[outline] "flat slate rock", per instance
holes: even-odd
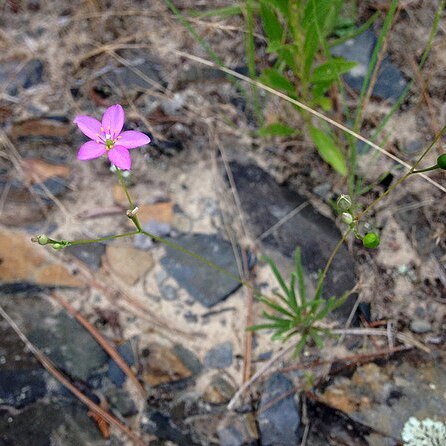
[[[17,446],[21,445],[44,446],[58,445],[63,446],[76,446],[80,445],[99,446],[105,446],[109,443],[102,438],[99,430],[95,424],[87,415],[88,410],[82,404],[71,401],[69,403],[59,400],[48,402],[38,402],[27,407],[23,411],[13,412],[4,409],[0,409],[0,445],[5,446]]]
[[[29,295],[0,295],[0,303],[33,344],[44,352],[55,364],[59,368],[73,378],[85,381],[96,371],[104,366],[107,360],[107,355],[88,332],[74,319],[70,317],[64,312],[55,312],[50,304],[44,299],[36,295]],[[16,368],[9,357],[4,365],[12,364],[12,368]],[[17,343],[22,343],[17,338]],[[6,350],[5,354],[10,353]],[[0,328],[4,327],[3,323]]]
[[[299,435],[300,417],[298,407],[296,403],[294,393],[290,393],[294,387],[291,381],[282,374],[276,373],[267,380],[262,396],[257,419],[260,432],[261,444],[264,446],[285,446],[298,444],[300,433]]]
[[[208,266],[187,254],[167,246],[165,255],[160,261],[165,271],[177,281],[180,287],[184,288],[193,297],[206,307],[212,307],[229,296],[241,286],[239,282],[225,274]],[[215,234],[186,234],[172,239],[173,242],[188,250],[196,253],[234,275],[239,277],[236,260],[231,243]]]
[[[349,72],[343,76],[347,84],[357,92],[360,92],[364,81],[373,52],[377,42],[377,38],[373,31],[368,30],[354,38],[340,45],[335,46],[331,50],[332,55],[342,57],[349,61],[357,62],[358,65]],[[384,57],[380,67],[376,82],[371,95],[378,98],[388,100],[393,103],[403,92],[407,84],[400,70],[390,61],[388,57]]]
[[[319,213],[313,206],[307,204],[302,210],[282,224],[262,240],[264,247],[279,252],[286,257],[292,259],[296,248],[301,247],[303,267],[310,278],[316,279],[317,275],[325,266],[332,251],[342,236],[333,221]],[[273,177],[256,165],[251,164],[245,165],[231,161],[230,166],[241,202],[241,206],[253,237],[259,237],[300,205],[306,202],[305,198],[288,188],[277,184]],[[324,286],[324,297],[341,296],[355,286],[355,263],[345,244],[337,254],[327,275]],[[349,315],[354,301],[352,295],[337,312],[340,317]]]
[[[231,342],[225,342],[214,346],[214,347],[207,352],[204,358],[204,365],[209,368],[220,369],[226,368],[231,366],[233,361],[233,348]]]

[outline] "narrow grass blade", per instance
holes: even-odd
[[[267,262],[271,269],[278,283],[286,296],[290,295],[289,294],[289,290],[277,267],[276,265],[272,259],[266,256],[264,256],[264,260]]]
[[[304,274],[302,264],[301,255],[301,251],[300,247],[297,247],[295,253],[295,269],[299,288],[300,306],[305,305],[307,301],[306,296],[306,290]]]

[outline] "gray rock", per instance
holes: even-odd
[[[170,225],[166,223],[162,223],[152,220],[142,225],[142,228],[146,231],[154,235],[164,237],[169,236],[171,229]],[[142,234],[137,234],[134,238],[134,247],[141,249],[148,249],[155,245],[152,239]]]
[[[105,252],[105,245],[101,243],[93,243],[95,244],[81,245],[76,245],[65,248],[65,251],[71,254],[77,258],[90,268],[96,271],[100,269],[102,258]]]
[[[120,413],[122,416],[127,417],[135,415],[138,411],[134,402],[131,398],[128,392],[122,389],[111,388],[106,391],[106,396],[113,409]]]
[[[229,276],[208,266],[189,255],[168,246],[166,250],[166,254],[160,261],[162,266],[170,276],[174,277],[180,286],[184,288],[197,300],[206,307],[211,307],[223,300],[240,287],[240,283]],[[197,254],[214,263],[234,276],[239,277],[235,256],[231,244],[217,235],[201,234],[182,235],[171,241]]]
[[[44,65],[39,59],[31,59],[22,66],[21,67],[21,62],[15,61],[3,62],[0,68],[0,83],[6,86],[6,92],[15,97],[18,93],[20,88],[27,89],[43,83]]]
[[[226,342],[217,345],[207,352],[204,358],[204,363],[206,367],[211,368],[221,369],[226,368],[232,365],[233,357],[233,350],[231,342]]]
[[[236,414],[230,413],[225,416],[218,428],[218,434],[220,442],[220,446],[251,446],[258,445],[258,440],[259,436],[254,416],[250,413],[246,414]]]
[[[191,371],[194,376],[200,373],[202,369],[202,365],[195,353],[180,344],[176,344],[173,346],[173,350],[177,356],[186,367]]]
[[[331,50],[332,55],[344,58],[349,61],[353,61],[359,64],[344,76],[346,83],[357,92],[360,92],[366,75],[373,51],[377,42],[377,39],[373,31],[368,30],[358,36],[340,45],[333,47]],[[372,92],[372,96],[395,102],[405,89],[407,83],[399,69],[390,61],[388,57],[384,57],[380,67],[377,79]]]
[[[171,418],[171,414],[148,406],[141,426],[144,432],[150,433],[162,440],[169,440],[179,445],[198,446],[200,445],[194,441],[188,431]]]
[[[64,312],[56,312],[48,301],[36,295],[26,294],[13,295],[0,295],[0,303],[7,312],[33,344],[40,349],[54,362],[56,366],[75,379],[86,381],[93,372],[103,367],[107,360],[107,355],[89,333],[74,319],[70,317]],[[23,347],[20,342],[18,348],[8,343],[6,347],[5,367],[17,368],[21,361],[16,361],[13,357],[20,354],[14,353],[11,357],[11,352],[17,352]],[[6,326],[2,324],[0,328]]]
[[[92,373],[103,366],[108,358],[106,353],[85,329],[75,320],[61,311],[53,316],[49,315],[42,321],[40,325],[35,327],[28,332],[28,337],[32,343],[44,351],[49,358],[60,368],[73,377],[86,381]]]
[[[324,268],[333,249],[341,238],[341,234],[333,221],[318,212],[308,203],[301,211],[289,219],[272,232],[262,238],[263,246],[270,250],[279,252],[286,257],[292,259],[296,248],[301,247],[303,266],[308,275],[308,279],[315,283],[318,273]],[[304,203],[306,199],[288,188],[277,184],[273,177],[254,164],[246,165],[231,161],[230,166],[240,199],[242,208],[251,232],[254,237],[259,237],[300,205]],[[355,286],[355,263],[347,248],[345,243],[338,252],[327,275],[324,285],[323,297],[340,296]],[[350,296],[341,308],[337,310],[337,315],[342,318],[347,318],[355,301],[354,296]],[[290,262],[291,266],[295,264]]]
[[[27,407],[23,411],[17,412],[0,411],[0,444],[6,446],[24,445],[41,446],[49,446],[55,444],[62,446],[76,446],[80,445],[99,446],[104,446],[108,443],[102,438],[99,430],[93,421],[88,417],[86,407],[74,401],[66,402],[59,400],[54,400],[50,402],[38,402]]]
[[[173,301],[178,299],[177,291],[176,288],[171,285],[168,284],[164,285],[164,284],[159,287],[160,291],[161,294],[164,299],[165,300],[169,301]]]
[[[69,190],[68,188],[66,179],[59,177],[52,177],[45,180],[43,184],[34,184],[31,189],[39,196],[43,199],[43,201],[49,204],[54,203],[48,193],[49,192],[56,197],[59,197]]]
[[[108,375],[111,381],[117,386],[122,387],[127,377],[127,376],[122,370],[116,363],[115,361],[110,358],[109,360]],[[128,365],[131,366],[135,364],[135,359],[133,350],[132,346],[130,342],[125,342],[127,343],[122,344],[117,347],[117,351]]]
[[[102,76],[102,80],[111,87],[119,86],[123,86],[131,92],[133,93],[140,92],[144,92],[148,89],[152,89],[156,84],[165,86],[166,85],[161,76],[162,68],[160,64],[156,61],[148,58],[144,59],[138,58],[130,62],[131,63],[127,66],[116,68]]]
[[[6,405],[18,408],[28,405],[47,395],[47,382],[48,376],[44,370],[31,369],[15,370],[0,368],[0,405]]]
[[[290,394],[294,387],[290,380],[286,378],[283,374],[276,373],[269,378],[266,384],[265,389],[262,395],[257,419],[261,438],[261,444],[264,446],[286,446],[298,444],[299,438],[300,417],[295,398],[294,392]]]
[[[410,322],[410,330],[415,333],[422,334],[427,333],[432,331],[432,325],[429,321],[421,319],[415,319]]]
[[[218,373],[212,377],[211,381],[204,391],[203,396],[203,400],[209,403],[216,405],[225,404],[229,402],[235,393],[236,390],[232,384]]]

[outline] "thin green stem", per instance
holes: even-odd
[[[440,167],[437,164],[436,165],[423,169],[415,170],[409,173],[412,174],[421,173],[438,169]]]
[[[142,232],[142,228],[138,218],[136,214],[137,213],[133,214],[132,213],[136,208],[133,200],[129,192],[123,176],[121,171],[117,167],[117,172],[120,184],[124,191],[130,206],[130,212],[127,214],[129,218],[134,224],[138,231],[138,232]]]
[[[442,128],[431,143],[424,151],[417,161],[405,175],[400,178],[397,182],[390,187],[359,214],[356,218],[355,218],[358,224],[362,217],[372,209],[378,203],[397,187],[407,179],[416,169],[416,168],[421,162],[424,158],[434,146],[444,133],[446,129],[446,125],[442,127]]]
[[[166,239],[146,231],[142,230],[141,233],[161,243],[174,249],[190,256],[198,260],[213,269],[222,273],[243,285],[248,287],[253,288],[249,283],[244,281],[240,279],[240,277],[232,273],[217,265],[200,255],[183,247],[183,246],[176,244]]]
[[[105,241],[121,238],[133,236],[139,233],[141,231],[131,231],[133,232],[124,233],[110,236],[93,239],[85,239],[70,241],[67,242],[67,246],[83,245],[87,244],[104,242]],[[54,242],[59,243],[58,241],[54,241]]]
[[[255,49],[254,30],[254,15],[253,0],[246,0],[245,4],[246,6],[246,23],[247,27],[246,40],[246,48],[248,68],[251,79],[255,80],[257,75],[256,74]],[[253,108],[256,118],[259,122],[262,122],[263,118],[259,100],[259,94],[258,89],[256,85],[251,85],[252,97],[252,104]]]
[[[337,244],[333,250],[326,264],[324,269],[320,275],[317,284],[316,290],[314,294],[316,296],[321,293],[321,290],[325,279],[329,269],[337,253],[352,230],[351,226],[347,230]]]
[[[128,201],[131,209],[134,209],[135,206],[133,201],[128,190],[125,180],[120,169],[116,167],[116,171],[119,179],[119,182],[124,191]]]

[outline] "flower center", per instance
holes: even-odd
[[[106,149],[109,150],[114,146],[115,141],[111,139],[106,139],[105,142]]]

